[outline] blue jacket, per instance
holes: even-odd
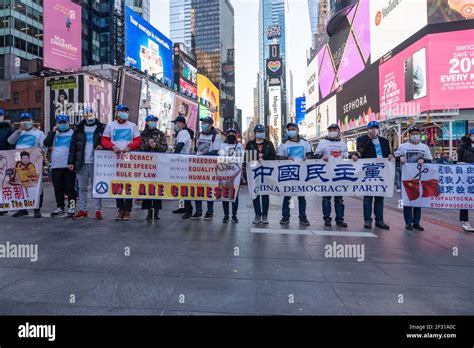
[[[14,133],[15,130],[11,125],[9,121],[4,121],[0,122],[0,150],[6,150],[13,149],[16,147],[13,145],[9,144],[7,140],[10,135]]]

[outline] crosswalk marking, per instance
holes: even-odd
[[[266,228],[251,228],[250,231],[251,233],[270,234],[278,234],[285,235],[283,234],[294,235],[302,235],[325,236],[353,237],[374,238],[378,238],[378,236],[373,233],[369,232],[347,231],[328,231],[306,230],[274,229]]]

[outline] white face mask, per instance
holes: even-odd
[[[474,141],[474,136],[471,136],[470,138],[473,143]]]
[[[411,135],[410,138],[411,142],[416,143],[420,141],[421,137],[421,135]]]
[[[338,132],[336,131],[330,131],[332,132],[328,132],[328,136],[329,138],[334,139],[338,137]]]

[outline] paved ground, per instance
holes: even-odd
[[[307,206],[311,227],[306,228],[298,226],[296,209],[291,223],[287,228],[279,225],[280,212],[279,199],[272,197],[271,222],[268,226],[252,227],[253,210],[246,193],[241,193],[240,224],[222,224],[221,204],[216,205],[216,218],[212,221],[184,221],[171,213],[177,202],[165,202],[161,221],[151,224],[144,222],[145,212],[135,209],[132,222],[116,222],[112,220],[115,213],[112,200],[105,210],[106,219],[98,222],[94,220],[73,221],[69,219],[44,217],[44,219],[0,217],[0,243],[38,243],[39,257],[37,262],[21,259],[0,259],[0,314],[126,314],[165,315],[246,314],[325,314],[330,315],[403,314],[474,314],[474,236],[463,233],[457,221],[458,211],[424,211],[425,232],[405,232],[403,219],[395,198],[387,203],[386,220],[392,227],[391,231],[372,230],[373,235],[362,228],[362,202],[354,198],[346,198],[346,219],[350,236],[328,236],[329,231],[345,231],[339,228],[327,229],[322,224],[320,198],[311,197]],[[326,258],[325,246],[339,243],[364,245],[364,261],[360,262],[353,258]],[[45,214],[53,209],[51,187],[47,186]],[[453,248],[457,248],[459,255],[453,255]]]

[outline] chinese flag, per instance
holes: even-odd
[[[419,188],[420,190],[420,181],[418,180],[403,180],[403,184],[409,200],[412,201],[418,199],[420,195]]]
[[[438,184],[438,180],[434,179],[429,180],[421,181],[422,189],[422,197],[430,197],[434,196],[435,197],[440,195],[438,188],[439,182]]]

